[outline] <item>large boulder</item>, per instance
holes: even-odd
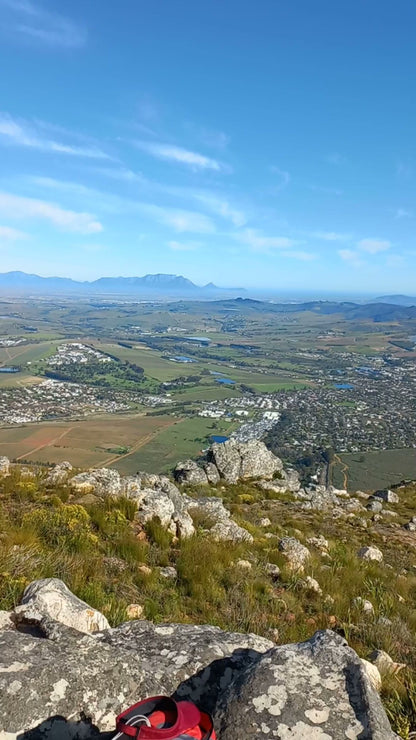
[[[359,559],[369,562],[371,561],[382,562],[383,560],[383,554],[380,549],[375,546],[364,546],[358,551],[357,555]]]
[[[221,478],[227,482],[233,484],[237,483],[240,477],[241,463],[241,459],[239,449],[239,445],[233,440],[228,440],[223,443],[214,443],[211,447],[208,453],[209,460],[215,464]]]
[[[395,736],[391,729],[379,697],[372,685],[361,661],[344,639],[330,631],[322,631],[305,643],[276,647],[260,657],[235,680],[224,693],[214,714],[218,734],[221,740],[249,739],[260,736],[277,738],[281,740],[336,740],[343,738],[366,740],[392,740]]]
[[[263,735],[284,740],[352,738],[387,740],[393,736],[378,696],[372,688],[362,662],[342,638],[330,632],[321,632],[305,643],[276,647],[268,640],[257,636],[228,633],[211,626],[164,624],[155,625],[145,621],[134,621],[95,634],[83,634],[35,609],[25,617],[21,614],[17,629],[0,629],[0,732],[9,740],[38,737],[48,740],[63,738],[94,738],[98,731],[114,731],[116,715],[123,709],[149,695],[172,694],[181,699],[189,699],[213,714],[218,736],[223,740],[246,739]]]
[[[177,464],[174,470],[174,475],[175,479],[178,483],[194,485],[203,484],[208,484],[208,479],[205,470],[199,466],[194,460],[187,460]]]
[[[244,444],[240,443],[239,448],[241,459],[240,478],[244,479],[257,478],[269,479],[273,478],[274,474],[280,472],[283,467],[282,461],[278,458],[268,449],[264,443],[257,440],[252,441]]]
[[[376,491],[373,495],[375,499],[379,499],[387,503],[399,503],[400,500],[398,495],[393,491],[389,489],[384,489]]]
[[[79,720],[86,717],[102,731],[114,731],[116,715],[122,710],[146,696],[177,693],[180,698],[190,698],[212,711],[216,705],[220,692],[262,652],[268,651],[273,643],[258,636],[227,633],[215,627],[171,624],[155,625],[148,622],[134,621],[96,635],[84,635],[41,615],[31,617],[28,631],[0,630],[0,733],[10,733],[6,739],[22,738],[22,733],[38,729],[42,738],[54,740],[74,737],[75,728],[83,729],[82,738],[95,737],[94,728],[89,725],[79,726]],[[70,720],[66,726],[64,718]]]
[[[93,493],[98,496],[105,497],[116,497],[122,495],[124,486],[119,472],[115,470],[107,468],[101,468],[99,469],[93,469],[87,472],[81,473],[75,476],[71,480],[71,485],[75,493]]]
[[[70,473],[73,469],[72,463],[65,461],[55,465],[46,477],[45,482],[46,485],[51,486],[58,485],[66,482]]]
[[[221,478],[230,483],[235,484],[241,479],[250,479],[254,478],[271,479],[276,473],[281,471],[283,467],[282,461],[273,454],[262,442],[255,440],[245,443],[240,443],[233,439],[220,443],[216,443],[212,445],[208,453],[208,461],[213,462],[217,469]]]
[[[32,582],[24,591],[20,606],[15,610],[19,621],[24,621],[28,614],[38,613],[48,616],[54,620],[81,632],[88,633],[109,629],[109,624],[104,615],[91,607],[72,593],[62,580],[55,578],[48,578]]]

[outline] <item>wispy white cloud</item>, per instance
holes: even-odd
[[[0,212],[9,219],[24,220],[40,219],[45,220],[64,231],[88,234],[97,233],[103,230],[102,224],[96,220],[94,216],[88,213],[74,211],[65,209],[54,203],[46,201],[18,196],[10,193],[0,192]]]
[[[240,208],[232,203],[225,193],[209,190],[179,186],[169,185],[148,179],[141,174],[126,168],[104,168],[96,169],[101,174],[117,180],[129,183],[136,183],[144,189],[147,193],[152,192],[166,195],[203,206],[208,212],[229,221],[236,227],[244,226],[248,219],[244,211]]]
[[[290,238],[281,236],[272,236],[264,235],[260,230],[248,228],[234,235],[238,240],[248,245],[253,251],[262,252],[269,252],[276,249],[288,249],[300,243]]]
[[[351,239],[351,235],[335,232],[317,231],[319,232],[314,232],[310,234],[311,238],[332,242],[343,241],[347,241]]]
[[[175,251],[186,252],[195,251],[201,246],[199,242],[188,243],[175,241],[169,241],[168,246],[171,250]]]
[[[56,12],[47,10],[29,0],[0,0],[0,7],[7,9],[3,25],[14,37],[30,39],[44,46],[56,47],[60,49],[81,47],[85,45],[87,40],[87,32],[83,26]]]
[[[350,249],[342,249],[338,251],[339,257],[345,262],[355,267],[361,267],[363,264],[359,254],[355,251]]]
[[[397,208],[395,211],[395,219],[412,218],[413,216],[413,212],[407,209],[403,208]]]
[[[11,145],[36,149],[44,152],[57,153],[80,157],[99,159],[110,159],[112,158],[98,147],[92,145],[86,146],[75,145],[53,140],[45,137],[39,130],[39,126],[35,123],[31,124],[25,121],[20,121],[15,119],[7,113],[0,113],[0,140]]]
[[[387,240],[373,239],[366,238],[368,239],[363,239],[357,242],[357,247],[361,250],[369,254],[375,255],[381,252],[385,252],[391,248],[391,242]]]
[[[287,187],[290,181],[290,176],[289,172],[285,171],[274,165],[273,164],[270,168],[271,171],[279,177],[279,181],[276,187],[280,190],[282,190]]]
[[[224,165],[218,161],[202,154],[169,144],[135,140],[133,143],[137,148],[158,159],[181,164],[189,167],[194,170],[211,170],[219,172],[227,169]]]
[[[211,212],[231,222],[234,226],[239,227],[243,226],[247,222],[247,218],[244,212],[235,207],[224,197],[222,197],[213,193],[201,191],[189,191],[188,194],[190,197],[206,207]]]
[[[139,212],[158,222],[168,226],[177,232],[213,233],[217,230],[214,223],[208,215],[192,210],[162,205],[157,203],[145,202],[139,199],[127,198],[111,193],[103,192],[75,182],[57,180],[52,178],[28,176],[25,181],[47,189],[58,190],[81,202],[88,203],[101,211],[105,211],[109,213],[118,214]]]
[[[0,245],[5,242],[12,242],[28,238],[28,234],[14,228],[6,226],[0,226]]]
[[[139,202],[136,205],[140,211],[157,221],[171,228],[178,233],[185,233],[185,232],[206,234],[215,232],[215,225],[209,217],[204,214],[196,212],[166,207],[154,204]]]

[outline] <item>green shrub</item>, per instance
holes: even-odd
[[[98,537],[92,532],[90,516],[82,506],[74,504],[63,504],[58,508],[54,509],[44,508],[36,508],[23,516],[23,528],[36,533],[42,543],[50,548],[55,547],[66,548],[70,551],[81,550],[98,544]]]

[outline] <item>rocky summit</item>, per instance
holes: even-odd
[[[20,466],[2,458],[0,468],[0,701],[0,739],[82,740],[114,731],[116,714],[147,695],[164,694],[190,699],[212,714],[219,740],[243,740],[260,737],[288,740],[317,740],[410,738],[415,722],[411,707],[416,697],[413,656],[416,651],[412,605],[415,591],[414,487],[354,494],[317,484],[304,485],[295,470],[288,468],[260,442],[229,442],[213,445],[199,461],[183,460],[175,466],[172,477],[142,472],[124,477],[112,469],[75,470],[68,461],[51,467]]]
[[[167,694],[194,701],[202,708],[212,713],[219,738],[229,740],[263,737],[333,740],[340,738],[384,740],[395,737],[365,665],[341,637],[329,631],[318,632],[307,642],[277,647],[262,637],[225,632],[215,627],[172,624],[155,625],[145,621],[134,621],[86,634],[86,613],[90,612],[90,628],[105,625],[106,619],[78,600],[57,578],[31,584],[25,591],[23,604],[7,615],[3,613],[0,630],[0,725],[4,738],[86,738],[114,730],[116,714],[147,695]]]

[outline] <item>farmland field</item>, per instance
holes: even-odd
[[[171,426],[162,430],[136,452],[114,462],[111,466],[126,474],[131,474],[139,470],[144,470],[150,472],[165,472],[169,470],[181,459],[197,457],[210,443],[210,435],[229,435],[235,428],[235,424],[222,420],[205,419],[196,417],[177,421]]]
[[[12,459],[20,458],[31,462],[54,463],[69,459],[74,466],[83,467],[110,464],[121,457],[117,450],[135,451],[146,444],[161,431],[175,422],[174,417],[162,416],[145,416],[136,414],[125,416],[104,415],[90,420],[31,424],[25,426],[0,429],[0,455],[5,455]]]
[[[348,490],[352,491],[359,490],[376,490],[397,483],[404,479],[416,479],[416,449],[389,449],[391,450],[371,451],[360,453],[343,453],[338,456],[340,461],[333,466],[333,481],[335,486],[344,488],[346,476]]]

